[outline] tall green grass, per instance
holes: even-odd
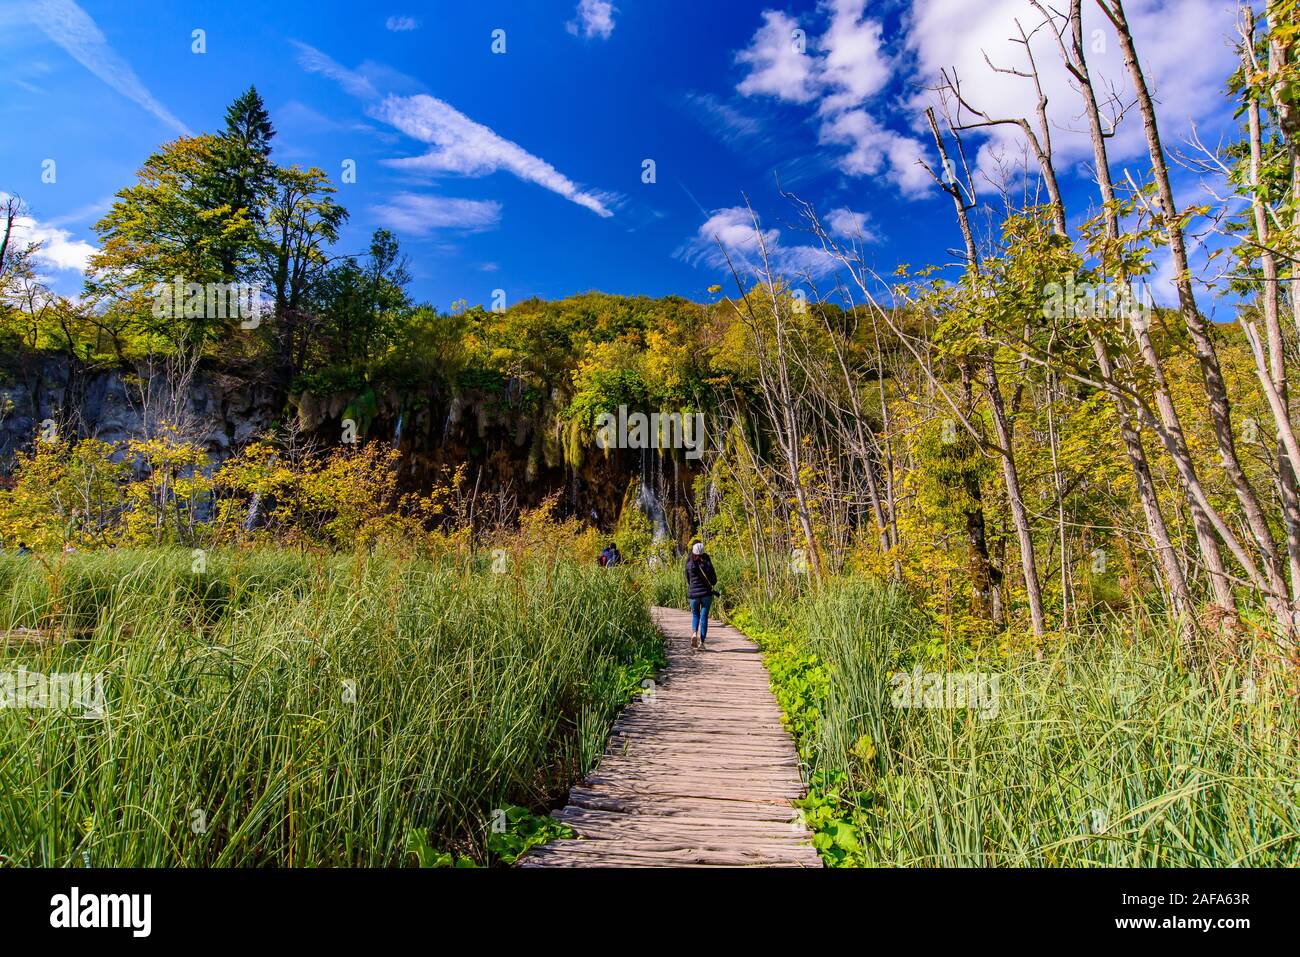
[[[38,866],[310,866],[403,864],[413,832],[430,845],[484,861],[496,811],[514,804],[545,811],[600,755],[612,718],[662,657],[661,646],[635,585],[626,576],[565,562],[523,561],[504,573],[385,558],[314,557],[279,551],[209,555],[197,574],[189,552],[118,552],[68,556],[47,567],[26,556],[0,559],[0,627],[38,629],[0,647],[0,672],[103,674],[107,705],[103,718],[40,708],[0,708],[0,863]]]
[[[1179,665],[1177,638],[1160,622],[1138,617],[1115,621],[1093,634],[1067,637],[1048,647],[1044,657],[952,652],[932,642],[929,623],[897,588],[865,582],[843,583],[806,605],[747,609],[740,622],[757,634],[766,650],[778,695],[804,754],[811,795],[804,809],[826,859],[835,864],[879,866],[1291,866],[1300,862],[1300,775],[1296,772],[1300,722],[1295,696],[1279,666],[1256,661],[1254,675],[1224,665],[1191,672]],[[925,673],[976,673],[997,678],[996,708],[897,707],[891,676],[919,665]]]

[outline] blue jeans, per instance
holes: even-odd
[[[705,639],[708,627],[708,617],[713,598],[712,594],[699,598],[690,598],[689,602],[692,615],[692,632],[698,632],[701,640]]]

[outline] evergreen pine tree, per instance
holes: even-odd
[[[227,279],[233,281],[242,264],[251,230],[262,224],[265,218],[265,202],[274,185],[275,168],[270,160],[271,144],[275,131],[264,103],[255,86],[251,86],[232,102],[226,112],[226,128],[222,134],[221,168],[213,185],[214,206],[228,206],[230,222],[242,220],[247,228],[233,228],[231,242],[224,244],[219,253],[223,273]]]

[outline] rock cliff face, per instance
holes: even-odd
[[[225,459],[254,436],[272,426],[274,392],[253,374],[198,369],[181,395],[171,398],[161,370],[115,368],[88,370],[62,355],[27,354],[5,356],[0,367],[0,463],[6,464],[17,450],[28,448],[44,422],[51,422],[79,437],[91,437],[115,444],[149,434],[151,423],[163,418],[184,420],[189,433],[205,447],[215,464]]]
[[[55,422],[62,433],[119,444],[154,433],[158,421],[182,421],[185,434],[204,446],[213,465],[219,464],[250,441],[286,421],[294,421],[304,439],[328,447],[340,441],[343,420],[353,419],[359,441],[376,440],[391,443],[402,452],[401,484],[423,491],[463,464],[463,494],[499,517],[557,494],[560,515],[592,520],[605,531],[614,528],[631,483],[653,490],[633,497],[638,504],[649,503],[655,523],[666,521],[674,538],[684,536],[692,469],[652,452],[612,449],[607,452],[572,441],[571,426],[555,416],[551,404],[531,413],[523,406],[523,391],[516,382],[499,391],[453,388],[433,381],[414,389],[368,389],[323,395],[291,394],[287,406],[276,407],[276,391],[260,367],[199,368],[173,396],[166,370],[144,366],[89,370],[60,354],[0,355],[0,475],[7,473],[15,453],[29,448],[45,422]]]

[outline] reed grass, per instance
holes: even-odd
[[[831,863],[872,866],[1294,866],[1300,862],[1300,777],[1297,767],[1300,715],[1287,666],[1266,657],[1190,671],[1180,664],[1177,638],[1166,623],[1137,614],[1113,619],[1089,634],[1062,637],[1036,656],[935,648],[928,621],[898,588],[862,581],[843,583],[803,605],[755,606],[743,618],[764,644],[787,715],[794,714],[812,793],[808,811],[824,855]],[[893,676],[919,666],[925,674],[961,673],[997,677],[995,707],[898,707]]]
[[[328,557],[264,550],[206,556],[206,569],[196,574],[189,551],[118,551],[69,556],[45,566],[29,556],[0,557],[0,625],[12,637],[0,650],[0,672],[103,674],[106,706],[101,718],[72,709],[0,707],[0,854],[6,864],[40,866],[323,866],[407,864],[411,831],[427,831],[428,842],[484,862],[495,810],[515,804],[541,811],[556,804],[600,754],[612,718],[662,657],[661,645],[635,583],[625,576],[564,561],[524,559],[498,575],[487,566],[367,557]]]

